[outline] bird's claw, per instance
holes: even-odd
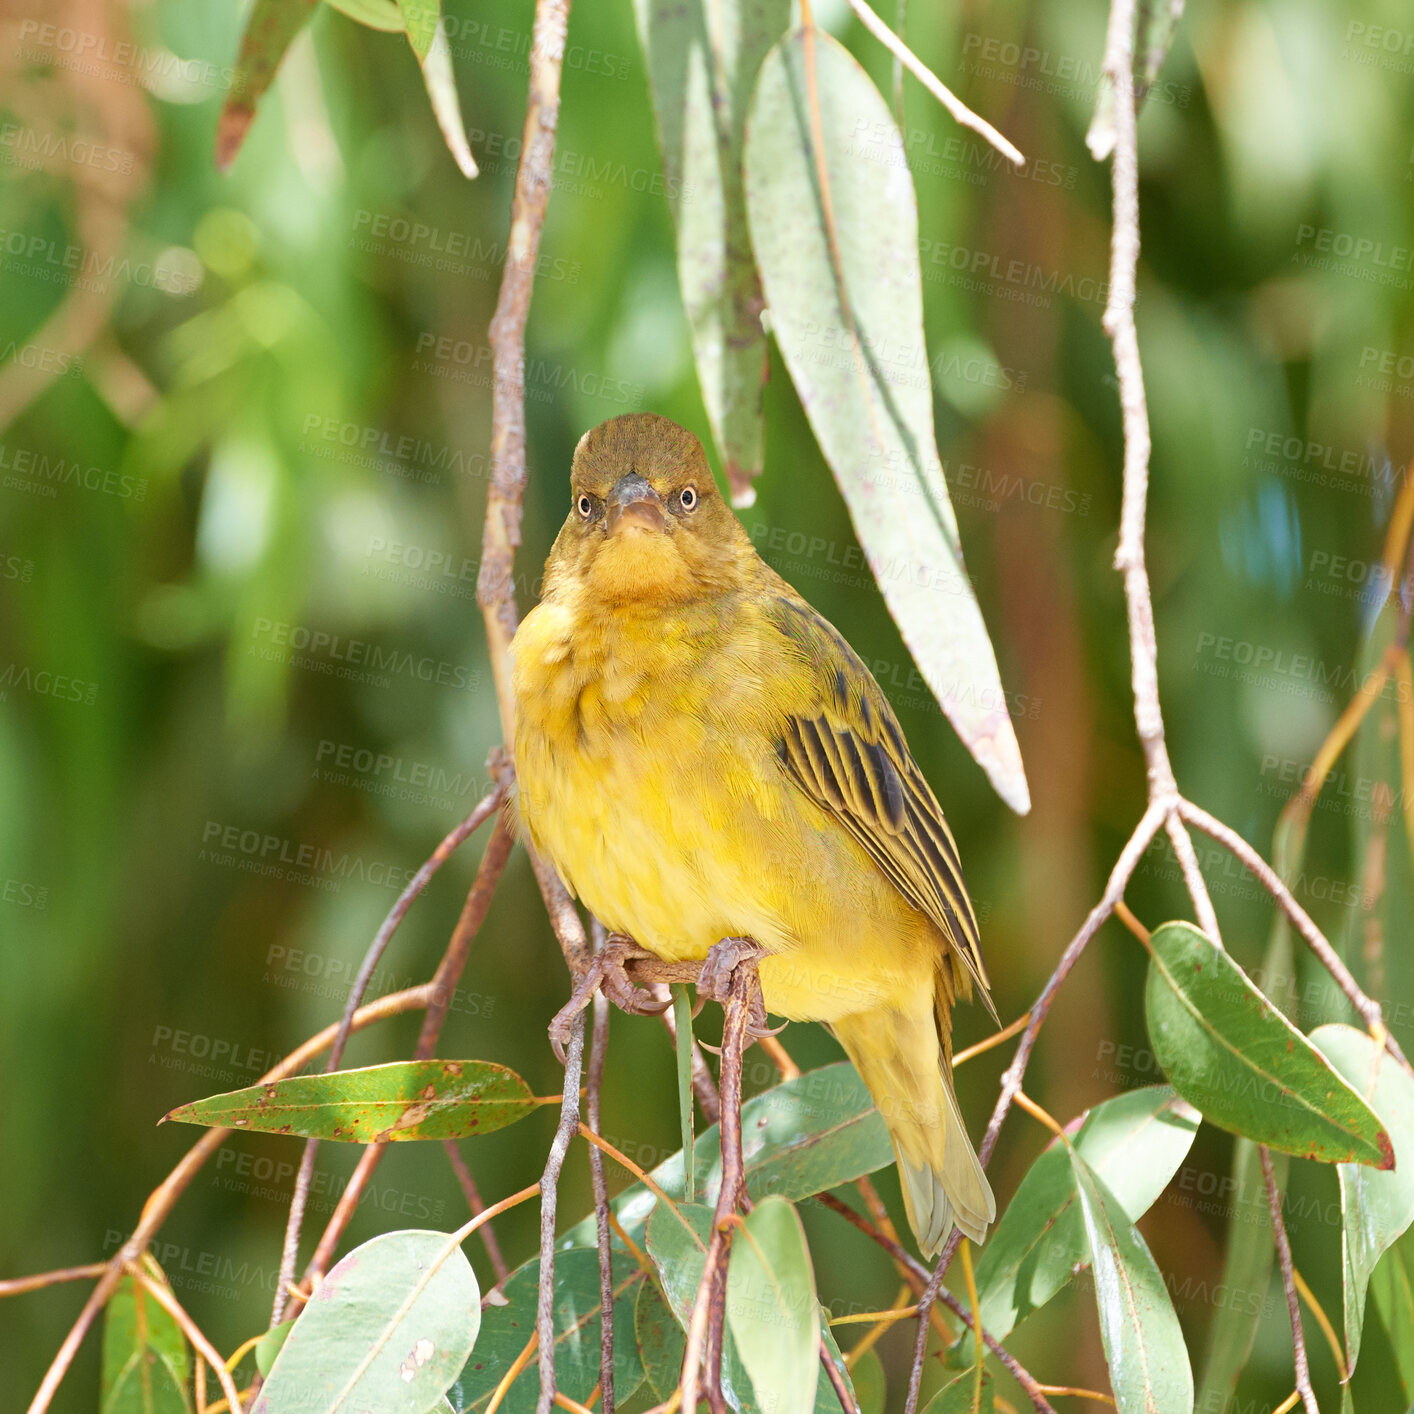
[[[575,988],[569,1000],[551,1020],[548,1029],[551,1046],[562,1065],[565,1061],[565,1048],[568,1043],[575,1018],[590,1005],[596,990],[602,991],[608,1000],[620,1010],[637,1015],[657,1015],[672,1002],[662,1002],[629,980],[625,965],[632,958],[651,956],[624,934],[611,934],[601,950],[593,955],[589,966]]]
[[[697,1010],[705,1000],[714,1000],[724,1006],[729,999],[733,975],[737,967],[748,963],[754,965],[767,954],[765,949],[749,937],[731,937],[722,939],[710,948],[697,982]],[[761,992],[758,986],[753,990],[748,1018],[746,1035],[750,1041],[778,1033],[769,1028]]]

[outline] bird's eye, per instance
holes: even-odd
[[[593,508],[593,504],[591,498],[586,494],[581,494],[577,499],[576,506],[581,517],[586,520],[590,518]]]
[[[698,496],[694,487],[688,485],[680,492],[679,503],[684,511],[692,511],[698,503]]]

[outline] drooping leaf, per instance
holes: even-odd
[[[1192,924],[1168,923],[1153,932],[1145,1011],[1156,1058],[1174,1087],[1216,1125],[1276,1149],[1325,1162],[1360,1162],[1387,1168],[1392,1161],[1390,1140],[1373,1111],[1251,982],[1239,966]]]
[[[450,50],[441,13],[441,0],[397,0],[409,41],[420,66],[434,115],[448,149],[465,177],[476,178],[478,169],[469,147],[463,123]]]
[[[809,1414],[814,1404],[819,1365],[819,1308],[810,1256],[800,1219],[792,1205],[778,1196],[763,1199],[744,1219],[733,1240],[728,1273],[726,1316],[758,1401],[779,1414]]]
[[[1370,1036],[1350,1026],[1324,1025],[1312,1033],[1311,1040],[1375,1111],[1390,1136],[1396,1161],[1393,1169],[1383,1172],[1360,1165],[1340,1164],[1337,1169],[1341,1194],[1345,1329],[1348,1369],[1354,1371],[1359,1354],[1366,1293],[1370,1278],[1381,1257],[1414,1222],[1414,1081]]]
[[[557,1388],[584,1404],[600,1379],[600,1284],[597,1252],[586,1248],[557,1251],[554,1270],[555,1362]],[[456,1414],[477,1414],[487,1406],[500,1380],[535,1333],[540,1263],[536,1257],[513,1272],[502,1288],[507,1304],[487,1307],[476,1349],[449,1393]],[[642,1382],[644,1370],[635,1339],[634,1308],[645,1274],[623,1253],[614,1254],[614,1364],[617,1398],[627,1400]],[[538,1365],[534,1358],[510,1387],[499,1414],[534,1414],[539,1394]]]
[[[1170,47],[1183,11],[1184,0],[1136,0],[1132,64],[1137,114],[1152,87]],[[1114,123],[1115,91],[1107,74],[1102,74],[1097,94],[1096,110],[1085,140],[1096,162],[1105,160],[1113,151],[1115,140]]]
[[[215,162],[218,170],[225,171],[234,160],[254,118],[257,104],[271,85],[285,53],[314,12],[316,0],[255,0],[243,34],[230,90],[218,119],[215,147]]]
[[[470,1137],[498,1130],[530,1114],[539,1104],[522,1078],[505,1067],[482,1061],[433,1060],[396,1063],[285,1079],[203,1099],[176,1108],[164,1118],[174,1121],[359,1143]]]
[[[991,644],[963,559],[956,522],[935,444],[931,378],[924,337],[916,201],[902,142],[887,105],[859,64],[828,33],[812,30],[791,34],[773,48],[762,65],[750,113],[745,148],[746,192],[751,234],[775,337],[821,449],[843,493],[856,531],[892,615],[920,670],[967,747],[1008,805],[1024,814],[1030,795]],[[886,160],[866,160],[858,152],[859,133],[868,132],[870,149],[886,153]]]
[[[655,1281],[647,1280],[641,1284],[635,1307],[635,1337],[646,1380],[659,1402],[668,1399],[677,1386],[680,1375],[686,1340],[682,1327],[668,1305]]]
[[[1392,1349],[1406,1400],[1414,1404],[1414,1235],[1408,1235],[1387,1251],[1376,1267],[1370,1282],[1370,1290]]]
[[[459,1246],[449,1246],[447,1234],[423,1230],[402,1230],[380,1235],[350,1252],[325,1277],[295,1321],[249,1414],[358,1414],[369,1408],[384,1414],[425,1414],[449,1388],[473,1348],[481,1322],[480,1293],[474,1271]]]
[[[691,1005],[686,986],[674,985],[672,991],[675,1026],[676,1068],[680,1121],[683,1143],[682,1154],[684,1163],[683,1188],[685,1198],[690,1202],[696,1199],[694,1120],[694,1094],[692,1082],[694,1043],[693,1039]]]
[[[133,1278],[125,1275],[116,1286],[104,1314],[100,1414],[190,1414],[191,1406],[187,1391],[191,1373],[189,1351],[185,1337],[172,1316]]]
[[[923,1414],[971,1414],[975,1410],[980,1414],[992,1414],[995,1407],[992,1380],[989,1372],[983,1373],[980,1403],[976,1401],[976,1378],[974,1370],[969,1369],[938,1390],[924,1407]]]
[[[386,32],[403,33],[406,27],[402,12],[396,0],[324,0],[333,8],[367,27]]]
[[[983,1325],[996,1339],[1005,1339],[1020,1321],[1055,1296],[1089,1260],[1090,1247],[1068,1151],[1057,1141],[1043,1152],[1029,1170],[980,1253],[976,1273]],[[1201,1117],[1168,1086],[1153,1086],[1129,1092],[1099,1103],[1082,1118],[1072,1143],[1118,1201],[1129,1222],[1137,1220],[1156,1200],[1188,1154]],[[962,1361],[972,1360],[972,1336],[966,1332],[959,1346]]]
[[[750,244],[742,176],[742,144],[748,104],[763,57],[785,31],[790,15],[790,0],[635,0],[635,13],[650,80],[668,201],[676,227],[679,283],[690,329],[704,403],[736,505],[751,505],[753,478],[761,472],[763,437],[762,390],[767,368],[767,343],[761,320],[762,292]]]
[[[755,1200],[774,1193],[793,1202],[846,1183],[884,1167],[894,1160],[886,1126],[865,1086],[850,1062],[837,1062],[771,1088],[745,1102],[742,1111],[743,1150],[748,1190]],[[719,1128],[712,1126],[699,1135],[694,1146],[697,1198],[714,1203],[720,1187]],[[629,1185],[612,1201],[618,1219],[631,1233],[641,1227],[656,1203],[651,1193],[641,1182]],[[681,1153],[673,1155],[651,1171],[658,1185],[675,1198],[684,1192]],[[572,1229],[568,1239],[576,1245],[590,1245],[595,1239],[592,1217]]]
[[[1091,1255],[1100,1328],[1118,1414],[1192,1414],[1194,1406],[1192,1373],[1182,1333],[1165,1283],[1141,1235],[1133,1228],[1122,1205],[1073,1147],[1069,1150]]]

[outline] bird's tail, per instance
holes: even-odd
[[[995,1199],[968,1136],[954,1093],[950,1065],[931,998],[911,1010],[885,1009],[842,1018],[832,1028],[867,1086],[887,1124],[897,1158],[907,1217],[921,1249],[930,1258],[940,1251],[954,1223],[975,1243],[980,1243],[995,1215]]]

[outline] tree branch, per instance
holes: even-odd
[[[1293,1339],[1296,1384],[1307,1414],[1319,1414],[1311,1384],[1290,1246],[1281,1211],[1281,1196],[1277,1186],[1269,1149],[1266,1145],[1259,1145],[1258,1149],[1267,1196],[1270,1215],[1286,1297]]]

